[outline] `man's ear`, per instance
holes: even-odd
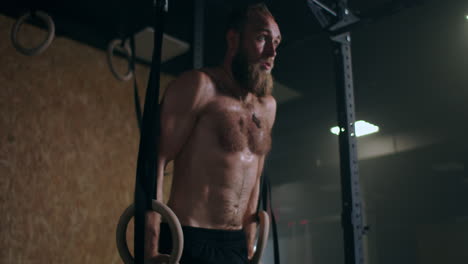
[[[226,35],[227,46],[229,51],[233,53],[236,53],[238,49],[240,42],[240,33],[232,29],[229,29]]]

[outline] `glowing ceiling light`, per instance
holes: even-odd
[[[355,126],[356,136],[358,137],[367,135],[378,132],[379,131],[379,127],[377,126],[362,120],[358,121],[356,121]],[[339,135],[340,130],[341,129],[337,126],[330,128],[331,133],[336,134],[334,135]],[[344,131],[344,128],[342,128],[341,131]]]
[[[339,135],[339,128],[340,127],[336,126],[334,127],[333,127],[330,129],[331,133],[336,134],[334,135]]]

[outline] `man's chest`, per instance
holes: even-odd
[[[259,104],[253,104],[245,105],[238,101],[232,100],[219,100],[208,105],[204,114],[205,123],[208,124],[221,148],[228,152],[235,152],[242,151],[247,149],[253,153],[260,155],[265,154],[270,150],[271,144],[271,126],[268,122],[263,106]]]

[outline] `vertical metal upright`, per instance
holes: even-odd
[[[364,212],[360,187],[359,172],[355,126],[354,91],[351,49],[351,29],[362,22],[348,9],[348,0],[336,0],[336,11],[317,0],[307,0],[309,8],[322,27],[328,32],[333,43],[333,49],[335,60],[336,87],[338,123],[340,129],[339,136],[339,143],[342,197],[342,221],[346,264],[364,264],[366,260],[364,254],[364,236],[368,232],[368,227],[364,225],[363,212]],[[416,4],[411,1],[395,0],[372,9],[365,13],[361,13],[361,17],[368,22],[373,21],[385,16],[393,15],[404,7],[410,7]]]
[[[337,117],[340,130],[339,137],[339,144],[341,179],[342,201],[342,220],[345,255],[345,264],[364,264],[363,241],[363,237],[364,231],[362,215],[362,204],[360,187],[355,124],[354,93],[351,50],[351,34],[347,32],[331,38],[334,42],[334,51],[336,68],[337,90]]]
[[[359,21],[348,9],[347,0],[336,0],[336,11],[333,10],[317,0],[308,0],[309,7],[322,27],[328,31],[333,44],[333,50],[335,61],[337,115],[338,124],[340,129],[339,136],[340,169],[341,175],[342,207],[341,219],[343,230],[345,264],[364,264],[363,237],[365,229],[363,225],[362,208],[362,201],[360,187],[355,122],[354,91],[351,49],[351,35],[349,26]],[[334,17],[333,21],[328,18],[330,15]]]

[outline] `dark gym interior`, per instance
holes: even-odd
[[[115,247],[115,227],[121,211],[132,201],[139,129],[134,114],[133,83],[117,81],[109,69],[106,59],[107,46],[111,40],[137,34],[137,77],[140,95],[144,95],[151,63],[151,46],[141,33],[151,24],[151,1],[104,0],[71,2],[51,0],[33,1],[6,1],[0,5],[0,208],[3,219],[0,231],[0,263],[122,263]],[[464,0],[348,0],[349,9],[363,21],[351,30],[356,120],[363,120],[379,127],[379,132],[356,138],[365,223],[369,228],[364,240],[365,264],[423,264],[468,263],[468,142],[465,134],[468,128],[468,2]],[[281,263],[344,264],[339,151],[338,136],[330,132],[337,124],[335,68],[331,37],[320,26],[305,0],[285,1],[265,0],[278,23],[283,37],[273,72],[278,109],[273,135],[273,147],[264,168],[272,183],[272,202],[278,225]],[[161,89],[184,71],[193,69],[194,47],[194,1],[169,1],[165,30],[161,76]],[[25,56],[16,51],[10,39],[11,29],[18,18],[29,9],[43,10],[54,19],[56,37],[47,50],[36,56]],[[227,15],[238,1],[205,0],[202,49],[204,66],[214,66],[221,62],[224,52],[224,29]],[[19,33],[22,41],[31,46],[44,39],[46,26],[38,21],[29,21]],[[273,263],[273,246],[268,243],[263,263]],[[121,52],[114,59],[120,70],[125,69],[127,62]],[[336,9],[334,0],[320,1]]]

